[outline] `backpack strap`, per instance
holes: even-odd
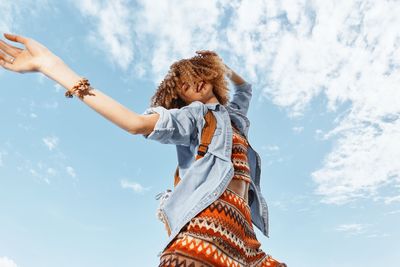
[[[200,142],[195,160],[202,158],[206,153],[208,150],[208,146],[211,142],[216,128],[217,122],[215,117],[211,110],[208,110],[204,117],[205,119],[205,124],[202,130],[201,138],[201,142]],[[174,177],[174,187],[180,182],[179,171],[179,166],[177,166]]]

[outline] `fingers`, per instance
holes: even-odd
[[[189,88],[189,85],[186,83],[184,83],[181,88],[183,91],[184,91]]]
[[[6,61],[2,58],[0,58],[0,66],[2,66],[4,68],[9,70],[13,70],[12,67],[12,63],[10,63]]]
[[[204,84],[204,81],[203,81],[199,82],[199,83],[197,87],[197,92],[199,92],[202,88]]]
[[[17,42],[24,44],[26,44],[27,43],[29,38],[24,37],[20,35],[16,35],[12,34],[4,33],[4,36],[8,39],[12,41]]]
[[[8,44],[2,40],[0,40],[0,52],[1,50],[10,55],[13,57],[15,57],[23,50],[19,48]]]
[[[209,55],[218,56],[216,52],[208,50],[199,50],[195,52],[198,54],[205,55]]]
[[[0,59],[11,64],[14,62],[15,58],[8,55],[4,53],[3,54],[0,50]]]

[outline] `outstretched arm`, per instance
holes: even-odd
[[[143,115],[137,113],[127,108],[112,98],[97,89],[93,88],[90,95],[86,95],[81,99],[77,97],[76,98],[83,102],[107,119],[123,129],[133,134],[143,134],[150,133],[154,127],[160,115],[156,113],[155,114]],[[77,83],[81,77],[66,65],[60,58],[54,60],[51,64],[42,68],[41,72],[64,87],[66,89],[72,88]]]
[[[82,101],[104,117],[120,127],[133,134],[141,134],[147,139],[153,139],[165,144],[169,144],[190,145],[196,118],[195,114],[199,114],[201,105],[199,105],[195,102],[188,106],[168,110],[161,106],[149,108],[142,114],[138,114],[128,109],[110,97],[98,90],[95,89],[90,91],[91,95],[85,95],[81,101]],[[67,89],[72,87],[81,77],[72,70],[63,62],[57,58],[51,65],[43,68],[43,73],[50,78],[56,81]]]
[[[0,40],[0,65],[4,68],[8,70],[20,73],[31,72],[41,72],[45,75],[58,83],[67,90],[71,88],[82,78],[65,64],[62,59],[55,55],[42,44],[33,39],[17,35],[5,34],[6,38],[12,41],[21,43],[27,48],[23,49],[19,48]],[[148,134],[152,132],[158,120],[160,115],[156,113],[144,115],[133,112],[110,97],[98,90],[94,88],[90,91],[94,95],[85,95],[81,101],[106,118],[121,128],[133,134]]]

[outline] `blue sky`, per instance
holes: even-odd
[[[150,98],[172,63],[180,58],[193,56],[196,50],[210,49],[216,51],[228,65],[253,85],[253,97],[248,116],[251,122],[249,140],[262,159],[261,187],[270,209],[270,239],[255,228],[263,250],[293,267],[355,267],[394,266],[399,261],[400,219],[400,94],[400,36],[398,32],[400,5],[395,1],[277,1],[143,1],[104,0],[58,1],[2,0],[0,4],[0,31],[24,35],[36,39],[60,57],[77,73],[88,78],[92,85],[135,112],[142,113],[149,105]],[[12,73],[0,68],[0,267],[95,266],[158,266],[157,254],[168,235],[155,214],[158,203],[154,197],[157,193],[173,185],[173,174],[177,164],[175,146],[161,144],[132,135],[111,123],[76,98],[64,98],[65,89],[40,73]]]

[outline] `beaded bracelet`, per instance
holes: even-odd
[[[79,98],[82,100],[85,95],[96,95],[89,92],[90,91],[94,89],[90,86],[90,84],[86,78],[82,77],[78,82],[76,85],[75,85],[70,89],[66,91],[65,96],[68,98],[72,98],[75,92],[77,92]]]

